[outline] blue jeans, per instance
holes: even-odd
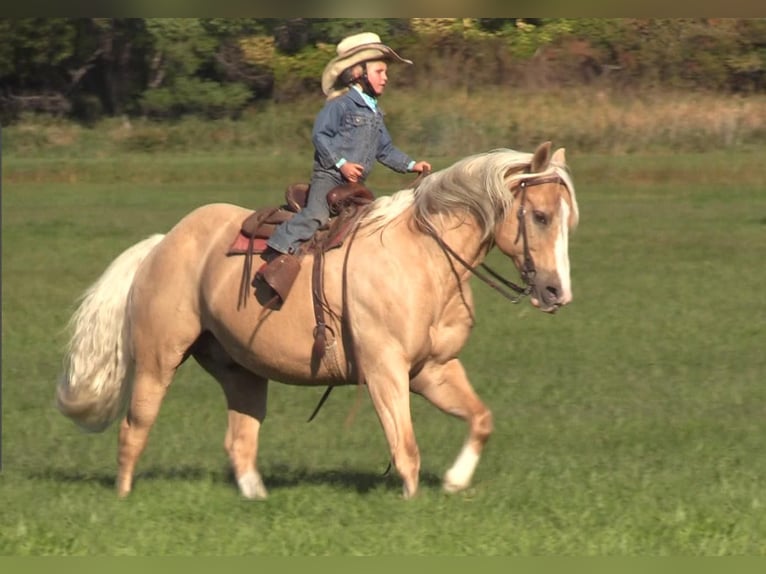
[[[323,171],[315,171],[311,179],[307,205],[289,220],[279,225],[267,242],[268,246],[282,253],[293,253],[299,248],[301,243],[311,238],[319,227],[328,222],[330,215],[326,197],[330,190],[344,182],[341,175]]]

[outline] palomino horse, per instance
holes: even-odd
[[[177,367],[191,355],[220,383],[228,404],[228,427],[224,442],[242,496],[265,499],[267,492],[256,465],[259,432],[266,415],[268,380],[297,385],[363,384],[367,388],[390,448],[392,463],[402,478],[405,499],[417,494],[420,460],[410,413],[410,392],[418,393],[443,411],[467,421],[468,435],[453,465],[444,475],[443,488],[451,493],[468,487],[493,424],[491,413],[475,393],[458,358],[475,320],[469,280],[494,245],[512,260],[525,279],[532,306],[551,313],[572,300],[568,253],[568,231],[577,224],[578,210],[563,148],[553,152],[549,141],[532,153],[500,149],[467,157],[424,178],[419,185],[376,200],[359,222],[352,237],[339,248],[324,253],[324,305],[329,317],[327,326],[334,339],[322,361],[312,358],[314,319],[311,289],[311,255],[305,257],[289,297],[278,310],[268,309],[252,298],[247,306],[238,307],[243,258],[225,255],[249,210],[229,204],[208,204],[189,213],[165,235],[153,235],[121,253],[84,295],[70,322],[72,329],[65,372],[56,389],[59,409],[86,430],[102,431],[128,406],[119,433],[117,491],[121,497],[131,492],[134,470]]]

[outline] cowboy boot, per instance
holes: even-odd
[[[285,301],[295,279],[300,269],[300,259],[295,255],[281,253],[269,247],[261,256],[266,262],[256,273],[252,285],[256,287],[256,281],[264,281],[279,297],[282,303]]]

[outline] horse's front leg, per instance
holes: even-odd
[[[493,430],[493,421],[491,412],[480,400],[473,389],[459,360],[453,359],[444,364],[427,364],[411,382],[412,390],[423,396],[444,412],[465,420],[469,426],[468,436],[456,460],[444,476],[443,487],[447,492],[457,492],[463,490],[469,486],[484,446]]]
[[[390,351],[384,356],[380,356],[373,366],[365,368],[365,376],[371,398],[389,444],[393,464],[403,480],[403,496],[407,499],[412,498],[417,492],[419,479],[420,461],[419,449],[416,442],[411,418],[409,388],[408,367]]]

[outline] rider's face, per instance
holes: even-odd
[[[383,61],[375,61],[366,63],[368,81],[377,96],[381,95],[383,92],[387,83],[387,63]]]

